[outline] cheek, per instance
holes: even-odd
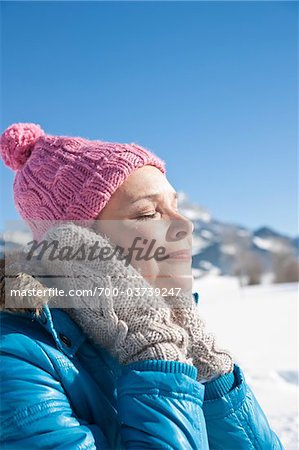
[[[98,222],[96,230],[101,233],[105,234],[109,237],[113,244],[122,247],[126,251],[132,244],[136,235],[136,233],[132,227],[126,226],[123,221],[119,220],[102,220]]]
[[[141,239],[146,239],[149,243],[154,241],[154,249],[160,246],[166,247],[166,238],[169,227],[169,224],[162,220],[149,220],[136,225],[135,232],[136,236],[143,238]]]
[[[120,227],[116,227],[117,229],[113,234],[114,242],[122,246],[125,250],[129,250],[131,248],[136,248],[132,255],[146,255],[154,255],[159,247],[165,249],[165,255],[167,252],[167,244],[165,240],[167,232],[167,228],[165,224],[162,225],[159,221],[150,220],[143,223],[128,223]],[[112,227],[110,227],[109,233],[111,234]]]
[[[159,223],[161,221],[154,220],[150,220],[142,223],[135,224],[134,229],[126,231],[127,237],[127,250],[129,246],[128,244],[133,244],[134,239],[138,239],[136,247],[139,248],[132,253],[132,264],[135,269],[139,270],[143,277],[151,284],[155,284],[156,278],[163,272],[163,268],[161,271],[161,261],[157,260],[156,254],[158,248],[166,249],[164,254],[167,254],[165,238],[167,231],[166,225]],[[161,256],[161,249],[160,254]]]

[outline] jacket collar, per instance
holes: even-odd
[[[59,308],[49,308],[48,305],[44,305],[40,315],[36,316],[33,312],[31,315],[38,323],[52,335],[58,347],[69,357],[73,357],[81,345],[87,338],[83,331],[63,309]]]

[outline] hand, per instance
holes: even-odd
[[[215,336],[211,333],[207,333],[205,322],[200,316],[199,309],[194,300],[192,295],[183,295],[167,297],[166,301],[170,305],[172,312],[172,318],[174,322],[186,330],[189,336],[188,352],[187,356],[192,357],[193,365],[197,368],[198,372],[197,377],[199,381],[208,381],[217,376],[232,372],[234,367],[234,362],[231,354],[227,351],[218,347]]]

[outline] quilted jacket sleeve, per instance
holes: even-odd
[[[122,448],[126,450],[148,449],[185,450],[262,450],[266,449],[279,450],[283,448],[278,438],[271,429],[263,412],[248,385],[240,368],[235,366],[236,385],[227,393],[215,397],[215,383],[204,386],[196,381],[196,369],[191,366],[177,362],[163,361],[143,361],[125,367],[118,381],[118,408],[122,442]],[[110,450],[105,439],[103,430],[98,426],[78,420],[53,364],[38,342],[24,335],[17,334],[15,343],[13,335],[9,335],[7,341],[2,344],[0,369],[1,373],[1,448],[9,450],[30,449],[87,450]]]
[[[197,371],[193,366],[178,362],[152,360],[134,363],[126,367],[119,381],[118,394],[118,407],[121,423],[121,431],[124,448],[131,450],[135,449],[194,450],[209,450],[206,429],[202,408],[204,393],[204,386],[196,381]]]
[[[1,418],[1,448],[6,450],[43,449],[67,450],[71,449],[82,450],[111,450],[107,444],[103,431],[100,427],[79,420],[75,415],[71,404],[53,364],[38,342],[24,335],[16,334],[15,340],[11,333],[1,347],[1,400],[0,404]],[[119,379],[118,392],[120,431],[123,449],[129,450],[133,449],[208,450],[207,436],[202,408],[205,387],[196,381],[196,369],[186,364],[166,361],[149,361],[126,367]]]
[[[80,423],[73,413],[72,408],[54,369],[50,361],[40,347],[31,339],[23,335],[17,335],[18,341],[12,353],[4,341],[2,345],[1,356],[1,400],[0,404],[1,418],[1,449],[6,450],[44,449],[67,450],[71,449],[86,450],[101,448],[107,448],[104,437],[99,427]],[[9,336],[9,348],[12,344],[12,336]]]
[[[229,392],[220,394],[218,389],[222,382],[223,387],[223,377],[210,383],[206,383],[205,400],[204,398],[203,410],[205,417],[210,450],[283,450],[283,447],[279,439],[270,426],[265,415],[252,391],[246,382],[244,374],[239,366],[235,364],[234,369],[234,384]]]

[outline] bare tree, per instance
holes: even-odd
[[[233,271],[234,275],[238,277],[239,281],[241,287],[247,284],[250,285],[259,284],[261,281],[261,277],[265,269],[262,259],[258,253],[251,250],[251,235],[244,233],[244,235],[236,234],[232,233],[226,236],[226,240],[234,244],[236,249],[235,254],[233,267]]]
[[[281,252],[272,254],[272,268],[274,275],[274,283],[295,282],[299,282],[299,260],[296,256],[294,251],[290,245],[286,245],[284,249]]]
[[[261,277],[264,271],[263,263],[262,263],[261,259],[258,254],[253,252],[254,251],[248,251],[245,256],[245,269],[247,277],[247,284],[249,285],[253,285],[260,284],[261,282]]]

